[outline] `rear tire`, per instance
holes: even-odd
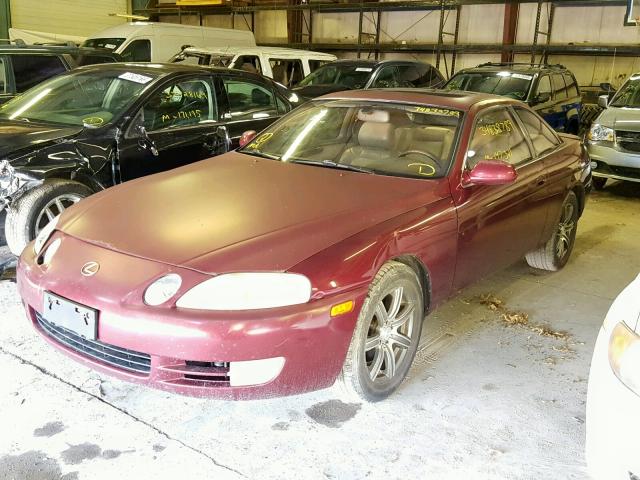
[[[424,314],[424,305],[423,290],[414,269],[400,262],[390,261],[381,268],[371,284],[368,295],[362,306],[358,320],[342,370],[341,381],[350,396],[357,396],[366,401],[373,402],[385,399],[397,389],[404,379],[413,361],[418,347]]]
[[[608,179],[604,177],[598,177],[592,176],[592,183],[594,187],[594,189],[599,191],[604,189],[605,185],[606,184]]]
[[[68,207],[93,193],[87,186],[77,182],[68,180],[54,179],[23,194],[8,207],[5,222],[5,233],[7,244],[14,255],[20,255],[24,248],[52,218],[58,215]]]
[[[525,257],[527,262],[531,267],[543,270],[552,271],[557,271],[564,267],[568,261],[574,246],[578,220],[578,203],[577,198],[574,192],[569,192],[566,197],[563,203],[559,220],[552,236],[544,246],[535,251],[528,253]]]

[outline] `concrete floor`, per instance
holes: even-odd
[[[598,329],[612,299],[640,270],[640,221],[640,185],[614,184],[603,192],[594,194],[579,225],[576,248],[568,267],[556,274],[537,273],[521,263],[466,290],[427,319],[423,344],[409,377],[395,396],[380,404],[343,403],[334,389],[289,398],[249,402],[208,401],[175,396],[123,383],[82,368],[47,346],[31,329],[23,315],[13,284],[0,283],[0,379],[0,479],[123,479],[135,473],[138,478],[249,479],[361,479],[418,478],[441,479],[561,479],[584,478],[584,418],[589,361]],[[482,303],[479,296],[491,294],[491,301]]]

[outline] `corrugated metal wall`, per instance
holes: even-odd
[[[109,16],[110,13],[126,14],[129,1],[123,0],[11,0],[11,7],[12,27],[21,29],[78,36],[87,36],[104,28],[123,23],[125,19]]]

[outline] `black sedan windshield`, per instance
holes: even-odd
[[[444,177],[448,172],[462,116],[461,111],[435,106],[424,106],[345,101],[324,101],[304,105],[285,117],[261,134],[240,151],[246,154],[286,162],[303,164],[316,167],[331,168],[384,175],[429,179]]]
[[[115,71],[81,72],[64,75],[45,82],[8,102],[0,107],[0,119],[30,121],[50,122],[68,125],[87,126],[97,127],[108,123],[124,111],[153,81],[158,76],[145,73],[137,73],[130,71],[117,70]]]
[[[445,90],[459,90],[494,94],[505,96],[523,101],[527,97],[533,76],[529,75],[507,72],[467,72],[458,74],[451,78],[444,87]]]
[[[297,85],[301,87],[313,85],[338,85],[347,89],[359,89],[364,88],[373,71],[373,67],[354,64],[328,64],[318,69],[306,77]]]
[[[632,76],[619,90],[611,101],[610,105],[614,107],[619,107],[640,108],[640,76]]]

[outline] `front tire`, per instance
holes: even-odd
[[[75,181],[56,179],[47,182],[27,192],[16,200],[8,207],[5,222],[5,234],[8,247],[14,255],[20,255],[25,246],[36,237],[40,230],[56,216],[60,214],[67,208],[93,193],[88,187]]]
[[[552,236],[545,245],[537,250],[526,255],[526,261],[531,267],[543,270],[552,271],[557,271],[564,267],[568,261],[574,246],[577,227],[579,208],[577,198],[574,192],[569,192],[563,203],[559,220]]]
[[[381,268],[371,284],[368,295],[363,304],[342,371],[342,381],[349,393],[354,394],[366,401],[373,402],[385,399],[399,387],[409,370],[418,348],[424,313],[423,289],[414,270],[401,262],[390,261]]]

